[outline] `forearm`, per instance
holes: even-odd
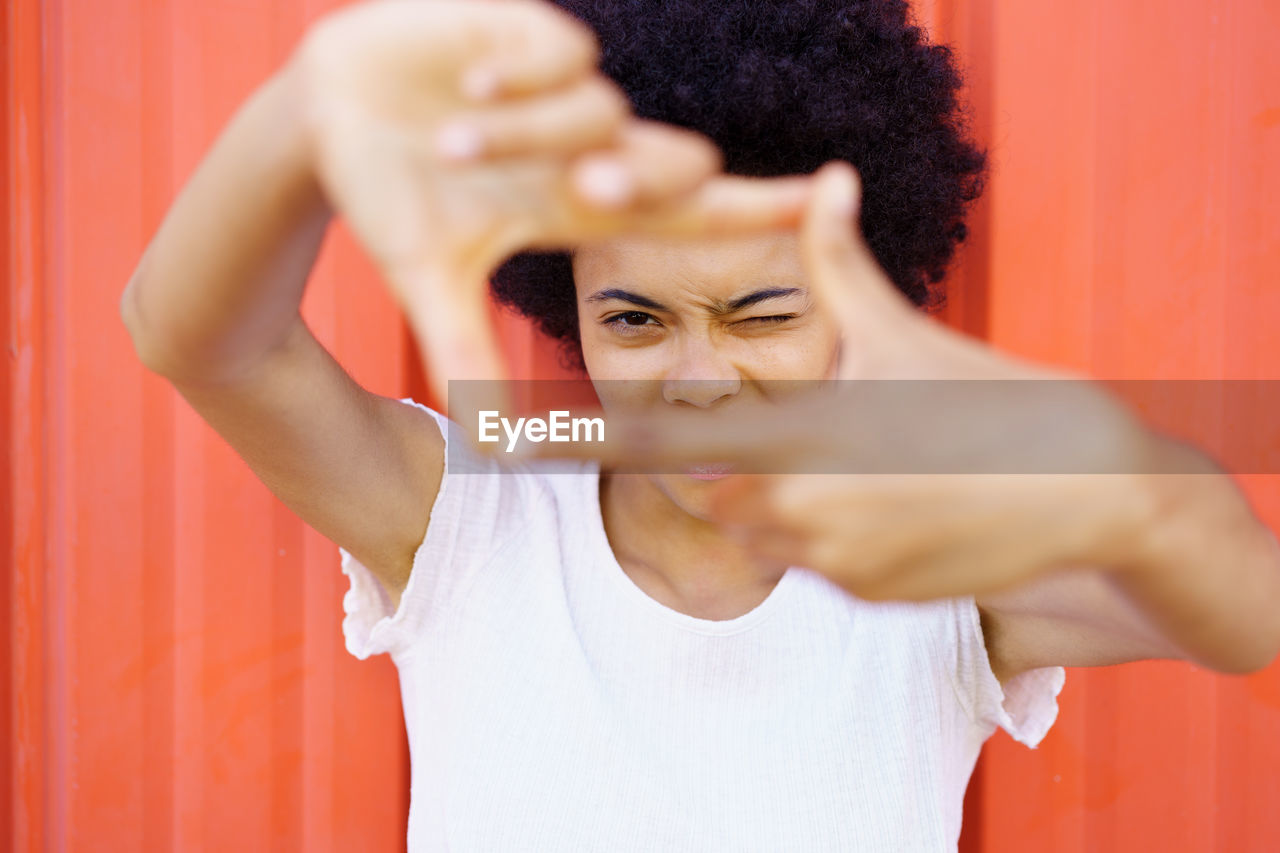
[[[1151,519],[1134,537],[1129,557],[1116,561],[1117,568],[1108,574],[1111,581],[1187,659],[1223,672],[1248,672],[1267,666],[1280,651],[1280,544],[1256,517],[1232,481],[1196,451],[1158,436],[1151,436],[1152,471],[1201,469],[1203,474],[1144,474],[1140,486],[1150,499]]]
[[[245,102],[186,184],[145,252],[123,295],[121,311],[141,359],[152,369],[175,380],[218,382],[231,378],[284,340],[296,319],[305,283],[318,253],[331,213],[314,175],[296,100],[287,71],[274,75]]]

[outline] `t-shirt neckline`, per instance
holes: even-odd
[[[768,618],[780,608],[798,579],[798,570],[789,566],[764,601],[745,614],[728,620],[714,620],[697,617],[672,609],[653,598],[636,584],[621,566],[610,544],[604,527],[600,495],[600,470],[598,462],[592,462],[582,478],[586,489],[585,504],[591,510],[587,527],[588,546],[597,557],[611,583],[623,598],[632,601],[634,605],[675,626],[692,633],[720,636],[736,634],[754,627]]]

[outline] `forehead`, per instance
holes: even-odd
[[[803,286],[803,273],[795,235],[790,233],[767,234],[699,241],[632,238],[610,240],[578,249],[573,256],[574,277],[579,296],[585,296],[602,287],[629,285],[654,289],[695,286],[700,290],[727,292],[753,285],[785,283],[791,286]]]

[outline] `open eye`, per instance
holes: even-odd
[[[611,327],[625,334],[631,330],[653,325],[660,325],[653,315],[639,311],[625,311],[605,318],[601,321],[603,325]]]

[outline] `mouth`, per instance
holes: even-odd
[[[733,473],[734,468],[731,464],[715,463],[690,466],[685,469],[685,474],[693,479],[705,481],[719,480],[729,476]]]

